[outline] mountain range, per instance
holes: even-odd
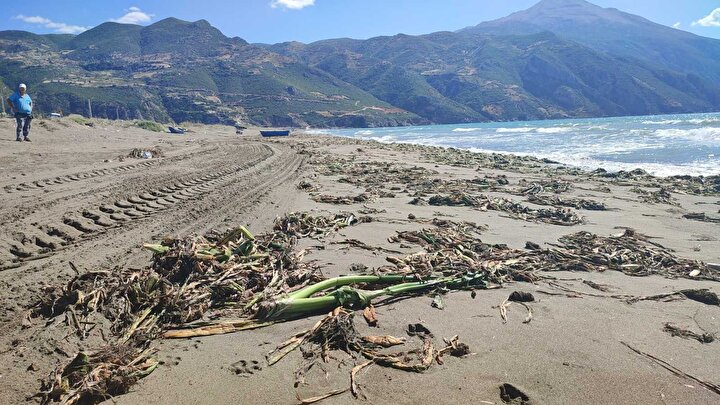
[[[145,26],[107,22],[78,35],[38,35],[22,31],[0,31],[0,90],[5,96],[19,81],[29,84],[38,111],[89,114],[88,103],[94,116],[115,119],[151,119],[164,122],[240,123],[277,126],[354,127],[680,113],[720,111],[720,41],[664,26],[615,9],[602,8],[582,0],[543,0],[531,8],[500,19],[455,31],[415,36],[401,34],[364,40],[332,39],[309,43],[251,44],[240,38],[228,38],[204,20],[189,22],[170,18]]]

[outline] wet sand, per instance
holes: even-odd
[[[232,128],[199,126],[183,137],[154,133],[109,122],[89,128],[73,122],[36,124],[33,144],[14,143],[9,135],[0,153],[0,192],[3,214],[0,242],[0,304],[4,309],[0,347],[0,403],[19,403],[40,388],[39,380],[66,363],[80,349],[91,349],[104,341],[98,332],[81,341],[71,334],[61,315],[54,322],[26,317],[43,284],[64,283],[74,274],[67,261],[84,271],[147,265],[151,256],[139,247],[169,234],[185,235],[244,224],[257,233],[270,230],[275,217],[293,211],[369,213],[375,221],[346,228],[324,240],[325,249],[312,251],[305,260],[316,260],[326,277],[349,274],[350,265],[360,263],[371,269],[387,264],[386,254],[332,243],[354,238],[373,246],[413,253],[420,247],[401,248],[387,240],[398,231],[422,229],[432,217],[486,224],[480,239],[522,250],[528,240],[547,248],[562,236],[585,230],[605,237],[632,227],[681,257],[720,263],[720,224],[682,218],[691,211],[718,217],[720,197],[672,193],[678,205],[643,203],[634,189],[647,183],[554,172],[551,165],[534,162],[503,168],[451,164],[432,158],[432,149],[299,134],[285,139],[261,139],[255,129],[236,136]],[[404,336],[407,324],[421,322],[439,339],[459,335],[475,354],[464,358],[450,358],[420,374],[372,366],[360,372],[359,381],[368,403],[502,403],[498,387],[505,382],[520,388],[535,404],[619,403],[717,403],[720,396],[630,350],[624,343],[655,356],[700,379],[720,384],[716,371],[720,366],[717,341],[705,344],[672,336],[662,330],[666,321],[700,333],[720,333],[720,308],[689,300],[627,302],[613,298],[582,295],[573,298],[543,281],[536,283],[512,282],[494,290],[447,293],[443,310],[431,307],[432,297],[421,296],[377,307],[380,328],[369,328],[358,315],[356,324],[360,332]],[[117,400],[120,404],[297,403],[296,394],[305,398],[348,387],[352,359],[340,352],[325,370],[312,369],[306,385],[294,388],[294,372],[303,359],[297,350],[273,366],[267,366],[264,355],[285,339],[317,322],[318,316],[245,332],[180,341],[156,341],[162,366]],[[512,218],[507,212],[452,206],[411,205],[413,190],[399,182],[377,186],[396,195],[348,205],[318,203],[313,195],[355,196],[367,191],[366,187],[339,181],[346,173],[327,174],[328,162],[390,162],[401,167],[424,167],[429,179],[493,179],[505,174],[509,183],[486,193],[526,204],[527,197],[509,193],[522,187],[552,178],[573,184],[571,190],[557,194],[565,198],[583,198],[605,203],[607,211],[573,210],[584,217],[584,224],[563,226]],[[605,295],[582,282],[588,280],[611,286],[613,294],[654,295],[689,288],[708,288],[719,294],[716,282],[657,276],[633,277],[614,271],[596,272],[542,272],[570,290]],[[143,195],[175,185],[182,195],[173,205],[116,222],[100,209],[121,200],[131,203]],[[533,292],[533,321],[524,324],[526,310],[518,305],[509,306],[507,324],[502,321],[498,307],[512,291]],[[156,147],[163,149],[163,158],[116,160],[133,148]],[[354,399],[346,392],[323,403],[348,403]],[[295,187],[305,180],[319,189],[311,194]],[[0,130],[12,135],[11,120],[0,121]],[[409,338],[408,346],[419,345],[418,338]],[[300,246],[318,244],[313,240],[302,240]]]

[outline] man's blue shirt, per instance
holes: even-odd
[[[30,97],[27,93],[21,97],[18,92],[14,92],[9,98],[13,105],[16,111],[21,113],[28,114],[32,114],[32,101]]]

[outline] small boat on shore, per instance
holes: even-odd
[[[260,132],[263,137],[288,136],[289,136],[290,130],[261,130]]]
[[[186,130],[185,128],[179,127],[175,127],[169,126],[171,127],[168,127],[169,132],[173,134],[185,134]]]

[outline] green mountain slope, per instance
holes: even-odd
[[[487,22],[459,31],[463,35],[524,35],[550,31],[562,38],[574,41],[588,46],[596,50],[617,56],[639,59],[652,65],[683,72],[696,74],[720,84],[720,41],[695,35],[691,33],[654,23],[641,17],[610,8],[603,8],[582,0],[543,0],[531,8],[494,21]]]
[[[367,126],[419,124],[429,122],[421,117],[382,101],[364,91],[325,72],[236,38],[229,38],[205,21],[190,22],[169,18],[146,27],[114,23],[105,23],[74,37],[43,36],[15,31],[0,32],[0,79],[10,87],[23,80],[29,85],[39,112],[88,113],[88,99],[91,103],[94,116],[131,119],[153,119],[161,121],[193,121],[233,124],[239,122],[263,125],[308,126],[354,125]]]
[[[720,89],[712,80],[694,74],[682,73],[638,59],[612,55],[544,31],[539,33],[523,35],[486,35],[443,32],[420,36],[401,35],[375,38],[364,41],[333,40],[304,45],[294,43],[274,45],[270,49],[296,58],[346,80],[381,99],[438,123],[489,120],[517,120],[591,116],[657,114],[718,110],[720,105],[718,96]]]

